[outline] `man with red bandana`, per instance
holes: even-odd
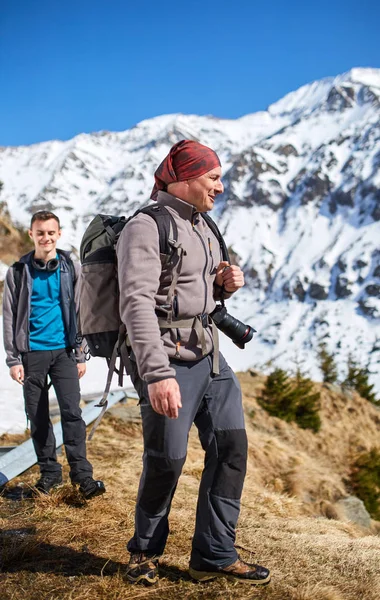
[[[201,477],[189,572],[194,579],[203,581],[222,576],[251,584],[264,584],[270,581],[269,569],[241,561],[235,549],[235,530],[240,508],[240,499],[246,470],[247,444],[240,386],[235,376],[218,349],[216,330],[210,316],[220,298],[228,298],[245,284],[241,269],[222,260],[219,242],[200,214],[212,210],[217,195],[223,192],[222,173],[219,158],[213,150],[194,141],[183,140],[174,145],[155,173],[155,183],[151,197],[170,212],[178,231],[177,241],[178,259],[175,265],[166,263],[160,253],[158,227],[149,215],[140,213],[128,222],[121,235],[117,247],[121,315],[132,347],[132,380],[139,394],[144,436],[143,468],[136,506],[134,535],[127,545],[131,555],[126,575],[130,581],[152,584],[158,580],[158,559],[163,553],[169,531],[168,519],[172,500],[186,456],[188,435],[192,422],[196,425],[205,455],[205,466]]]

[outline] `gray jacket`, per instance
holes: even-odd
[[[174,322],[172,329],[161,329],[157,316],[164,316],[168,291],[172,280],[172,268],[163,264],[160,256],[158,229],[153,219],[148,215],[140,213],[126,224],[120,236],[117,246],[118,271],[120,295],[120,313],[122,321],[126,326],[129,338],[136,360],[140,376],[148,383],[175,376],[175,371],[170,364],[169,358],[178,358],[185,361],[197,360],[204,356],[199,338],[194,328],[182,328],[176,331]],[[214,283],[217,268],[222,258],[219,242],[200,215],[193,206],[165,192],[159,191],[157,202],[167,208],[174,218],[178,229],[178,241],[184,250],[180,272],[173,299],[174,316],[179,319],[187,320],[199,315],[210,314],[214,309],[218,291]],[[213,339],[210,325],[206,325],[204,333],[206,353],[213,351]]]
[[[18,262],[25,264],[20,273],[20,281],[19,290],[16,289],[15,272],[16,266],[12,265],[8,270],[4,283],[3,302],[3,329],[4,345],[6,353],[6,364],[10,367],[21,364],[21,353],[30,351],[29,336],[29,324],[32,288],[33,283],[30,271],[33,251],[21,257]],[[76,339],[77,333],[77,315],[79,304],[79,265],[73,263],[75,271],[75,279],[73,283],[72,271],[68,263],[69,254],[61,250],[57,250],[60,257],[60,280],[62,315],[70,347],[75,348],[77,362],[84,362],[84,355],[79,347]]]

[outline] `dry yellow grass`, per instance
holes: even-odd
[[[48,497],[17,501],[0,498],[0,541],[1,547],[0,600],[127,600],[148,598],[154,600],[252,599],[277,600],[380,600],[380,540],[378,523],[366,531],[351,523],[327,518],[322,515],[337,516],[333,504],[347,493],[345,485],[350,463],[355,454],[378,444],[380,424],[379,411],[357,396],[346,397],[321,386],[323,423],[320,433],[314,434],[269,416],[258,405],[255,398],[265,379],[239,373],[243,389],[250,449],[250,455],[236,545],[242,557],[268,566],[272,572],[272,583],[261,590],[221,580],[204,584],[192,583],[187,573],[198,486],[203,464],[203,456],[195,430],[190,435],[188,458],[174,499],[170,522],[171,528],[167,549],[161,563],[161,580],[153,589],[133,586],[124,581],[123,575],[128,558],[125,545],[132,533],[134,505],[141,465],[142,442],[140,425],[122,419],[120,409],[117,417],[111,413],[106,416],[89,446],[89,455],[98,477],[105,478],[107,495],[86,503],[68,483]],[[14,483],[32,484],[38,474],[35,466]]]

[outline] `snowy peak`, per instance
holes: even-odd
[[[380,93],[380,69],[374,69],[356,68],[334,78],[330,77],[303,86],[297,90],[288,94],[283,98],[269,107],[268,112],[273,115],[286,115],[291,113],[298,118],[302,115],[305,116],[320,109],[334,111],[340,111],[358,104],[374,103],[379,101]]]
[[[361,84],[368,87],[378,88],[380,92],[380,69],[366,68],[353,68],[345,74],[339,76],[335,79],[340,79],[352,82]]]

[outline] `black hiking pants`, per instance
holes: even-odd
[[[210,566],[227,567],[237,559],[237,552],[234,546],[236,525],[240,509],[240,499],[246,470],[247,440],[244,423],[240,385],[224,358],[220,354],[220,375],[212,376],[212,355],[195,362],[171,361],[181,391],[182,403],[178,419],[170,419],[155,412],[152,408],[148,396],[147,385],[139,378],[135,362],[132,380],[140,398],[144,441],[143,470],[140,482],[135,513],[135,532],[128,544],[128,551],[159,555],[163,553],[169,531],[168,518],[172,500],[186,456],[189,430],[193,422],[196,426],[205,455],[204,467],[200,484],[190,564],[194,568],[202,570]]]
[[[73,483],[80,483],[86,476],[92,476],[92,466],[86,458],[86,426],[81,416],[79,378],[74,353],[71,349],[58,349],[60,350],[34,351],[23,353],[22,358],[25,374],[25,378],[23,387],[26,413],[31,425],[31,434],[40,469],[41,475],[52,476],[61,474],[61,465],[57,462],[55,437],[49,414],[48,388],[47,377],[49,375],[56,394],[60,410],[64,445],[68,462],[70,466],[70,478]]]

